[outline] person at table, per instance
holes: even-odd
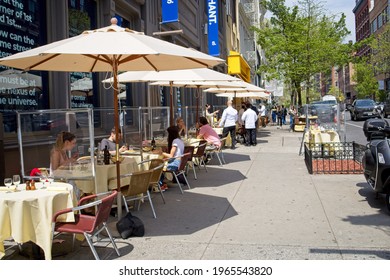
[[[100,144],[100,150],[104,150],[106,145],[110,153],[116,153],[116,137],[115,128],[113,128],[109,137],[102,140]],[[127,150],[128,149],[126,145],[122,145],[119,150],[119,152],[123,152]],[[122,138],[121,129],[119,129],[118,132],[119,143],[121,143]]]
[[[187,132],[187,129],[185,124],[183,118],[179,117],[176,122],[179,132],[179,135],[182,137],[186,136]]]
[[[209,143],[207,144],[213,145],[217,147],[219,147],[221,146],[221,142],[219,137],[215,130],[209,125],[207,118],[206,118],[202,116],[202,117],[199,118],[199,125],[198,123],[199,129],[199,133],[197,137],[199,139],[203,139],[207,141]]]
[[[210,113],[211,107],[211,105],[207,104],[205,106],[206,111],[205,112],[206,117],[208,121],[208,122],[212,128],[214,125],[214,117],[218,114],[219,110],[218,110],[211,112]]]
[[[252,108],[252,104],[248,102],[246,105],[247,110],[243,113],[242,117],[242,121],[244,122],[247,135],[246,140],[246,146],[250,146],[251,145],[255,146],[257,145],[256,134],[257,127],[256,123],[258,119],[258,115]]]
[[[67,154],[75,147],[76,143],[76,136],[72,133],[64,131],[58,134],[55,144],[51,151],[50,156],[50,174],[54,174],[56,170],[61,167],[68,167],[75,162],[78,157],[78,153],[74,153],[70,158]],[[78,201],[81,195],[81,190],[77,188],[74,181],[71,180],[67,182],[73,185],[73,191]]]
[[[158,153],[168,160],[168,163],[166,167],[166,170],[174,170],[172,171],[178,170],[181,160],[180,158],[176,158],[182,156],[184,153],[184,147],[185,147],[184,143],[179,134],[179,128],[176,126],[172,126],[167,128],[168,136],[168,151],[170,152],[164,152],[161,150],[156,150],[155,154],[156,153]],[[162,190],[163,190],[167,189],[167,185],[163,183],[164,175],[162,175],[159,182]]]
[[[64,131],[58,134],[55,144],[51,151],[50,156],[50,170],[53,171],[57,169],[61,166],[68,166],[75,162],[78,156],[77,152],[70,157],[69,158],[68,153],[76,146],[76,136],[72,133]]]
[[[223,127],[222,136],[224,138],[228,136],[230,133],[232,143],[231,148],[231,149],[235,149],[236,139],[235,130],[236,132],[236,123],[238,119],[238,114],[237,110],[232,107],[232,102],[230,99],[227,103],[227,107],[223,112],[221,119],[219,123],[219,127]]]

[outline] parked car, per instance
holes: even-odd
[[[371,99],[356,99],[352,104],[351,108],[350,109],[351,119],[355,121],[362,119],[374,118],[375,117],[380,117],[380,112],[376,109],[376,105],[375,102]]]

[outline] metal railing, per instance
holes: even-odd
[[[366,147],[354,142],[333,142],[331,143],[305,143],[304,148],[305,163],[310,174],[360,174],[363,172],[362,163],[362,158]]]

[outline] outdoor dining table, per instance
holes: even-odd
[[[0,259],[5,255],[4,241],[12,237],[14,241],[21,244],[30,241],[32,241],[43,249],[45,255],[45,259],[51,259],[52,239],[52,220],[53,214],[60,210],[73,207],[75,203],[72,184],[57,182],[47,183],[43,189],[43,183],[35,183],[37,190],[29,191],[25,191],[25,184],[20,184],[16,190],[8,191],[6,187],[0,187]],[[59,217],[60,221],[67,222],[74,222],[74,217],[73,212]]]
[[[110,180],[116,177],[116,165],[112,163],[107,165],[95,165],[96,171],[95,178],[92,176],[91,167],[86,167],[85,169],[76,167],[71,169],[58,169],[53,172],[54,178],[61,179],[68,181],[73,180],[78,188],[84,193],[100,193],[117,188],[115,180]],[[120,173],[123,174],[131,173],[139,170],[136,157],[124,157],[124,158],[120,165]],[[125,185],[124,181],[120,185]],[[95,180],[96,182],[96,190],[95,187]]]

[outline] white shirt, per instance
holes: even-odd
[[[259,115],[262,116],[266,116],[266,107],[263,105],[260,106]]]
[[[252,129],[256,128],[255,122],[257,121],[258,117],[255,111],[249,108],[243,113],[242,118],[242,120],[245,124],[245,128],[248,129]]]
[[[223,111],[222,117],[220,121],[219,126],[228,127],[235,126],[238,119],[238,114],[237,110],[230,106]]]

